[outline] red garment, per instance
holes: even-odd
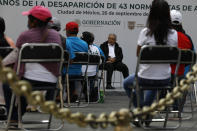
[[[178,36],[178,48],[183,49],[192,49],[192,44],[188,37],[184,34],[181,32],[177,32]],[[180,64],[178,72],[178,76],[180,76],[184,74],[185,64]],[[175,73],[176,65],[172,64],[174,65],[171,65],[171,73],[174,74]]]

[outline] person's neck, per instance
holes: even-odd
[[[39,28],[43,30],[48,29],[46,26],[41,27],[37,26],[33,26],[35,27],[29,27],[29,29],[35,29]]]
[[[107,45],[113,46],[116,44],[107,43],[109,44]]]
[[[77,35],[75,34],[71,34],[67,35],[67,37],[77,37]]]

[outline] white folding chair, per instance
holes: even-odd
[[[138,78],[138,73],[140,64],[176,64],[175,77],[174,81],[172,85],[174,86],[176,82],[175,82],[177,79],[177,73],[180,62],[180,56],[181,58],[180,51],[177,47],[167,46],[147,46],[149,45],[142,47],[139,55],[137,60],[137,64],[135,74],[135,82],[137,99],[137,107],[140,108],[140,92],[144,90],[154,90],[159,91],[172,89],[172,86],[167,86],[169,85],[163,86],[144,86],[146,85],[141,86],[139,83]],[[145,127],[140,123],[143,122],[148,122],[146,121],[143,121],[139,116],[139,124],[145,129],[175,129],[179,127],[181,123],[181,117],[179,117],[179,122],[176,126],[168,127],[167,128],[168,114],[169,112],[167,107],[166,117],[163,119],[155,119],[147,120],[151,122],[164,122],[164,123],[163,127],[156,127],[158,126],[152,127]],[[131,96],[131,98],[130,103],[133,101],[133,96]],[[180,116],[180,111],[179,114]],[[128,104],[130,105],[132,104]],[[129,108],[131,108],[130,106]]]
[[[119,88],[122,87],[122,81],[123,77],[122,76],[122,72],[118,71],[119,70],[114,70],[113,73],[113,81],[112,79],[113,87],[114,87],[119,84],[118,88],[119,86]],[[119,77],[120,78],[117,77],[118,75]],[[117,78],[118,78],[118,79],[117,80]]]
[[[20,50],[18,58],[18,62],[16,74],[19,75],[20,67],[21,69],[22,64],[29,63],[57,63],[59,66],[59,74],[57,82],[56,87],[47,87],[49,86],[43,87],[32,87],[33,90],[40,90],[38,91],[47,90],[54,90],[55,92],[53,98],[54,102],[58,91],[59,85],[59,80],[61,77],[61,72],[64,59],[63,54],[64,56],[64,51],[62,47],[60,45],[53,43],[27,43],[23,45],[22,46]],[[31,124],[48,124],[47,129],[39,128],[41,129],[35,128],[30,129],[32,130],[58,130],[62,128],[63,127],[63,123],[61,123],[61,125],[55,129],[51,129],[51,124],[52,116],[50,113],[49,120],[43,120],[39,122],[37,121],[25,121],[22,123]],[[13,92],[12,94],[11,103],[8,118],[7,123],[6,130],[8,130],[10,123],[11,116],[13,107],[15,104],[15,98],[16,96]],[[20,98],[17,97],[18,111],[19,124],[19,128],[23,128],[22,125],[21,111],[21,107]]]
[[[81,81],[82,83],[82,88],[80,93],[80,95],[83,90],[83,86],[84,88],[83,84],[87,83],[86,84],[89,89],[88,85],[88,84],[87,80],[88,82],[87,72],[89,61],[89,54],[85,52],[75,52],[75,56],[76,56],[72,61],[72,66],[73,65],[82,65],[80,66],[84,65],[86,66],[85,75],[80,74],[82,75],[73,76],[69,76],[69,67],[71,64],[67,64],[66,60],[64,63],[68,65],[66,67],[66,78],[65,78],[67,95],[67,101],[68,105],[64,105],[64,106],[69,107],[87,107],[89,104],[89,90],[88,88],[87,91],[87,95],[88,99],[86,103],[81,105],[81,100],[79,100],[71,105],[70,98],[70,88],[69,81]]]
[[[97,92],[98,98],[97,96],[97,101],[93,102],[90,103],[97,103],[99,101],[100,97],[100,93],[99,78],[99,67],[101,60],[101,56],[97,55],[90,54],[89,57],[89,62],[88,66],[95,66],[96,67],[95,70],[96,68],[95,72],[96,72],[95,76],[88,76],[88,85],[87,90],[89,88],[89,89],[90,91],[93,90],[95,91],[95,89],[90,89],[89,87],[90,87],[90,82],[90,81],[94,81],[94,83],[96,82],[97,84],[97,86],[95,87],[95,83],[94,86],[94,87],[91,87],[92,88],[96,88],[97,88]],[[95,95],[94,97],[96,97]]]
[[[179,103],[181,106],[182,113],[186,113],[189,114],[187,113],[191,114],[191,116],[183,117],[182,116],[182,120],[187,120],[193,118],[194,114],[194,108],[192,98],[192,94],[194,90],[195,92],[195,88],[194,84],[195,83],[191,84],[191,89],[188,91],[184,93],[183,98],[182,98],[178,101],[181,103]],[[196,53],[194,51],[190,50],[181,50],[181,59],[180,64],[184,64],[188,66],[190,66],[190,71],[192,67],[196,62]],[[189,107],[186,105],[184,106],[184,105],[186,101],[186,99],[189,94],[190,105],[189,106],[191,109],[191,111],[186,111],[182,109],[185,107]]]

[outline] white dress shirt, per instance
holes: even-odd
[[[112,58],[113,58],[117,57],[115,55],[115,45],[108,44],[109,51],[109,55],[108,56]]]

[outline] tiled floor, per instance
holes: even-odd
[[[121,92],[121,96],[120,93],[113,93],[117,91],[107,91],[107,94],[105,98],[105,102],[104,103],[92,104],[85,108],[71,108],[72,112],[81,112],[85,114],[92,113],[98,115],[103,112],[105,112],[108,114],[112,111],[116,111],[120,109],[121,108],[127,108],[128,106],[128,98],[122,94],[124,94],[124,92]],[[197,113],[195,113],[194,117],[192,120],[184,121],[182,122],[182,126],[176,131],[197,131]],[[89,127],[85,128],[80,128],[74,124],[70,124],[66,122],[65,121],[64,127],[60,130],[63,131],[92,131],[94,130]],[[47,115],[45,114],[33,113],[28,113],[24,115],[24,120],[39,120],[47,118]],[[55,119],[53,119],[52,123],[52,127],[55,127],[59,125],[60,123],[60,121]],[[33,124],[35,125],[25,125],[25,127],[45,127],[47,126],[41,125],[37,125]],[[145,129],[137,128],[135,127],[131,124],[134,130],[135,131],[141,131]],[[104,130],[106,131],[112,131],[115,129],[111,126]],[[93,131],[104,131],[103,129],[99,128]],[[153,125],[159,125],[159,123],[153,123]],[[0,124],[1,127],[4,127],[4,124]],[[172,121],[170,124],[174,124]],[[1,130],[3,130],[2,128]],[[114,95],[115,94],[117,95]]]

